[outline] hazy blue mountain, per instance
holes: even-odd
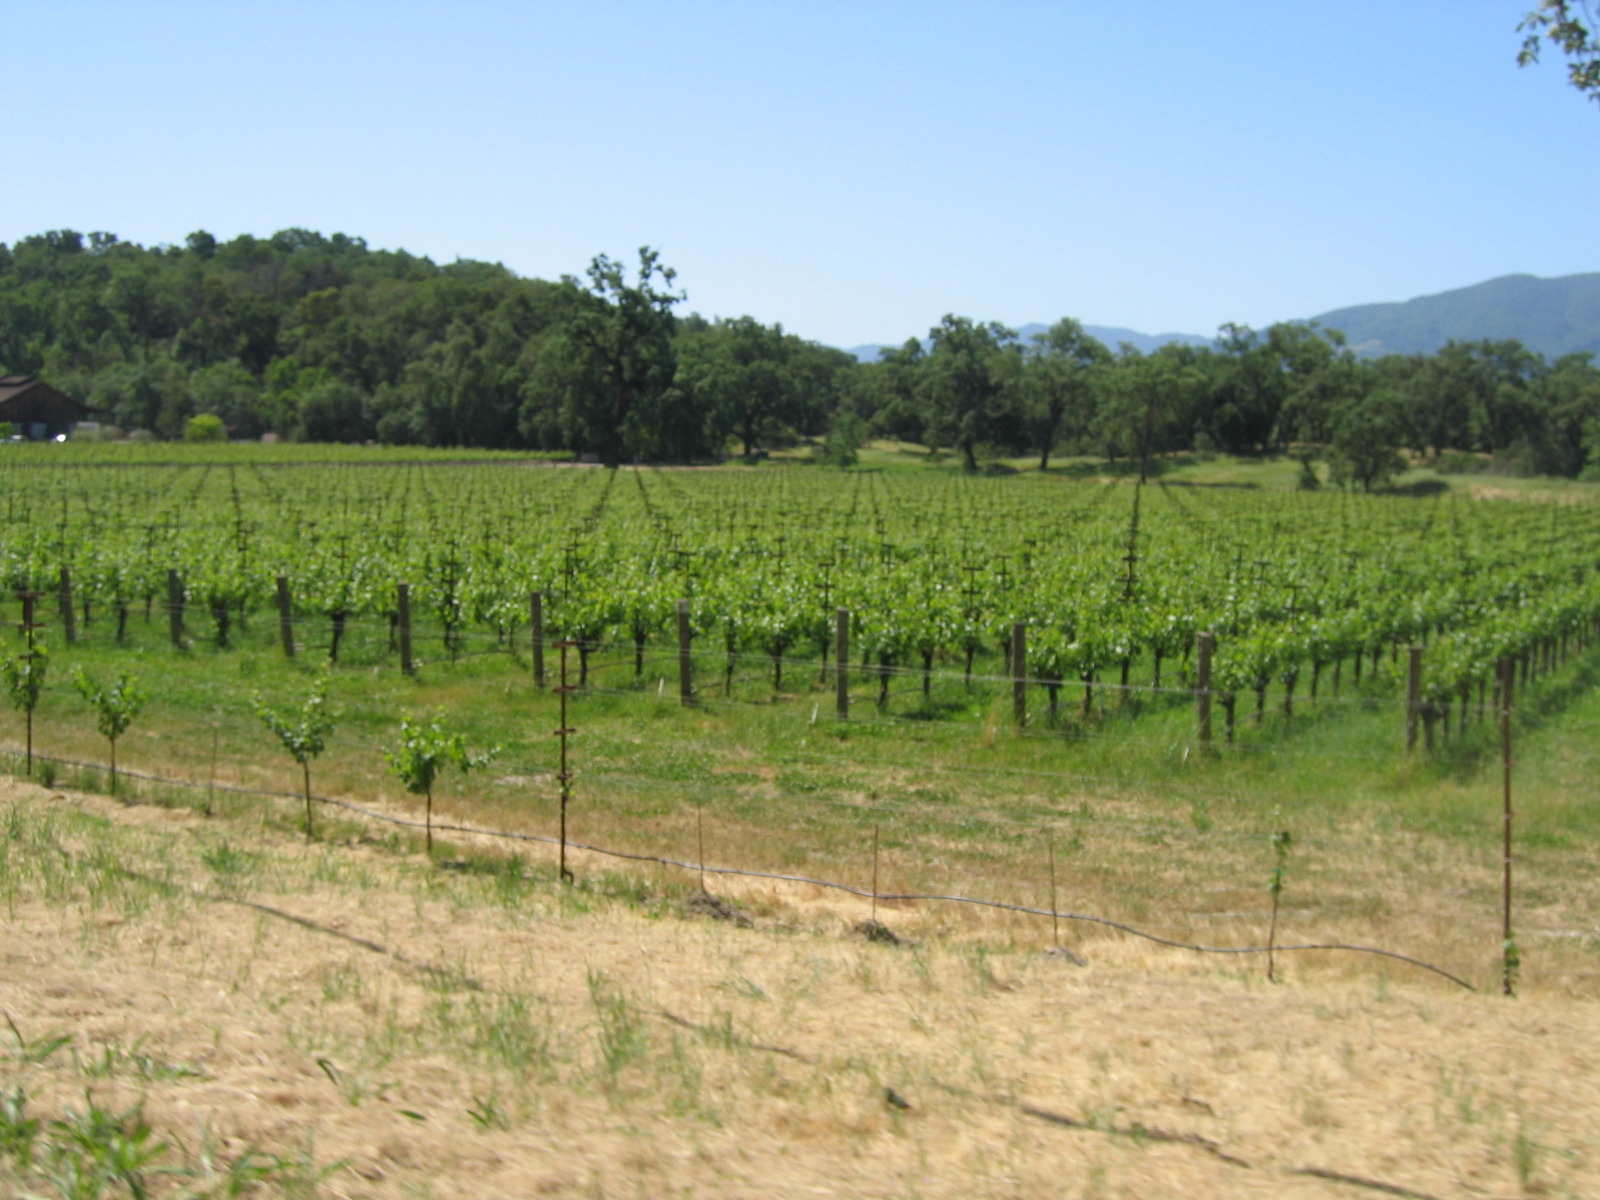
[[[1129,343],[1143,353],[1148,353],[1170,341],[1196,345],[1210,345],[1214,338],[1198,335],[1177,333],[1147,334],[1124,328],[1084,325],[1085,332],[1101,341],[1115,353],[1123,342]],[[866,344],[850,348],[846,351],[862,362],[877,361],[880,350],[891,347],[879,344]],[[1031,323],[1016,328],[1019,338],[1026,344],[1036,334],[1045,332],[1048,328],[1047,324]]]
[[[1567,353],[1585,351],[1600,354],[1600,272],[1548,278],[1522,274],[1504,276],[1475,285],[1396,303],[1369,304],[1330,311],[1313,319],[1325,326],[1342,330],[1356,352],[1373,357],[1384,353],[1433,353],[1449,340],[1468,341],[1514,338],[1552,360]]]
[[[1600,272],[1549,278],[1518,274],[1403,302],[1366,304],[1331,311],[1311,319],[1326,327],[1342,330],[1357,353],[1373,357],[1386,353],[1433,353],[1450,340],[1465,341],[1515,339],[1552,360],[1568,353],[1588,351],[1600,357]],[[1125,342],[1146,354],[1169,342],[1210,346],[1214,338],[1182,333],[1145,334],[1123,328],[1085,325],[1085,330],[1115,351]],[[860,361],[875,361],[882,346],[870,343],[849,350]],[[1020,326],[1018,334],[1025,341],[1048,327],[1037,323]]]

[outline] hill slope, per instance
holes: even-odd
[[[1515,339],[1552,359],[1571,352],[1587,351],[1600,354],[1600,272],[1551,278],[1517,274],[1399,303],[1368,304],[1330,311],[1313,319],[1324,325],[1344,331],[1352,347],[1364,355],[1434,352],[1450,340]]]

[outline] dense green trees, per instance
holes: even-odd
[[[1022,356],[1014,332],[997,323],[979,324],[967,318],[948,315],[928,333],[931,348],[921,368],[920,394],[931,444],[958,448],[969,471],[977,469],[976,451],[979,443],[1012,442],[1018,439],[1016,394]]]
[[[878,363],[863,365],[845,387],[846,398],[880,435],[960,450],[970,468],[984,452],[1037,456],[1045,469],[1060,451],[1132,460],[1146,476],[1166,453],[1214,449],[1247,454],[1301,445],[1327,454],[1336,479],[1364,489],[1381,485],[1402,466],[1401,449],[1433,458],[1454,450],[1486,455],[1501,468],[1570,475],[1600,470],[1600,372],[1588,354],[1569,355],[1552,365],[1514,340],[1448,344],[1436,354],[1363,359],[1352,354],[1339,331],[1286,323],[1260,331],[1229,324],[1210,348],[1171,343],[1147,355],[1125,346],[1114,356],[1070,320],[1059,322],[1022,352],[1000,327],[948,316],[927,338],[884,353]]]
[[[36,374],[105,411],[107,423],[176,440],[200,414],[218,419],[229,436],[568,451],[608,462],[716,460],[736,452],[749,459],[802,438],[836,435],[839,452],[819,458],[848,463],[860,438],[874,435],[956,452],[970,470],[992,455],[1034,456],[1046,470],[1058,452],[1132,459],[1146,475],[1170,452],[1215,449],[1247,454],[1298,445],[1326,455],[1354,487],[1381,484],[1403,448],[1431,456],[1470,450],[1515,468],[1563,474],[1600,473],[1600,371],[1586,354],[1549,363],[1514,340],[1448,344],[1436,354],[1358,359],[1337,331],[1288,322],[1260,330],[1227,324],[1211,346],[1111,351],[1066,318],[1024,344],[1005,326],[954,315],[869,364],[748,317],[712,321],[678,311],[685,299],[654,250],[642,249],[634,272],[601,254],[581,279],[527,280],[494,263],[438,264],[401,252],[371,250],[361,239],[296,230],[220,242],[202,230],[178,246],[139,247],[106,234],[53,231],[0,248],[0,371]]]
[[[1085,333],[1079,321],[1066,317],[1033,338],[1033,345],[1027,349],[1024,382],[1029,438],[1040,454],[1040,470],[1048,470],[1050,453],[1063,438],[1078,438],[1087,433],[1094,413],[1094,400],[1106,367],[1112,362],[1112,355],[1102,343]]]

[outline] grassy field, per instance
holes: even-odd
[[[1425,497],[1455,490],[1479,498],[1559,499],[1589,501],[1600,493],[1600,485],[1547,476],[1526,476],[1491,472],[1486,458],[1480,472],[1444,473],[1428,462],[1413,455],[1413,465],[1390,482],[1389,492]],[[1157,463],[1156,477],[1170,485],[1210,487],[1218,486],[1270,490],[1295,490],[1302,470],[1296,455],[1271,453],[1245,457],[1220,454],[1181,453],[1164,456]],[[922,445],[877,439],[861,447],[858,470],[930,470],[959,473],[964,469],[960,455],[949,452],[930,452]],[[1108,481],[1138,478],[1137,462],[1113,462],[1094,456],[1052,456],[1049,473],[1075,479]],[[991,473],[1020,473],[1038,470],[1038,456],[998,457],[984,461],[984,469]],[[810,448],[775,453],[775,464],[809,459]],[[1323,461],[1315,467],[1322,486],[1331,488],[1328,465]]]

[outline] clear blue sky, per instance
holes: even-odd
[[[904,340],[951,312],[1016,324],[1068,316],[1147,331],[1213,332],[1224,320],[1260,325],[1360,302],[1408,298],[1514,272],[1554,275],[1600,270],[1600,108],[1567,87],[1558,57],[1518,71],[1516,22],[1534,0],[1180,0],[1031,3],[401,3],[10,3],[4,7],[8,59],[0,115],[8,180],[0,199],[0,241],[63,226],[173,243],[199,227],[224,237],[294,226],[364,236],[373,246],[500,261],[524,275],[577,274],[597,251],[628,257],[644,242],[661,249],[697,311],[753,316],[835,345]]]

